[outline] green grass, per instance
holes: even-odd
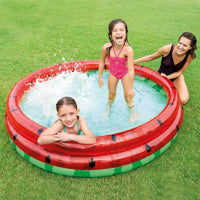
[[[62,62],[61,58],[65,57],[66,61],[77,60],[86,60],[99,59],[102,46],[107,40],[107,25],[113,18],[122,18],[127,22],[129,30],[129,41],[134,50],[135,58],[150,54],[163,45],[176,42],[180,34],[185,31],[193,32],[197,37],[198,43],[200,36],[199,22],[200,18],[200,0],[187,1],[183,0],[168,0],[164,1],[156,0],[133,0],[120,1],[102,0],[68,0],[64,1],[42,0],[0,0],[0,7],[0,120],[0,200],[15,199],[85,199],[115,199],[125,200],[129,199],[144,200],[200,200],[200,146],[199,142],[200,106],[199,76],[200,72],[199,60],[200,54],[198,49],[196,58],[184,74],[190,93],[190,101],[184,108],[184,120],[178,136],[170,148],[163,154],[147,165],[127,173],[109,177],[99,178],[79,178],[57,175],[37,168],[18,155],[10,143],[4,124],[4,115],[7,95],[16,82],[25,76],[41,68]],[[158,70],[160,59],[145,64],[145,66]]]

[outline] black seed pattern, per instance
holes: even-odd
[[[151,147],[147,144],[145,144],[146,151],[149,152],[151,151]]]
[[[160,124],[158,125],[162,125],[162,121],[159,119],[157,119],[157,122]]]
[[[49,163],[50,163],[50,155],[48,155],[45,159],[46,162]]]
[[[16,133],[13,137],[13,138],[15,141],[18,135],[18,133]]]
[[[95,162],[93,158],[92,158],[89,163],[89,167],[94,168],[95,166]]]
[[[118,138],[114,135],[111,136],[112,141],[116,141],[117,139]]]
[[[42,128],[40,129],[36,132],[40,135],[43,131],[45,129]]]
[[[17,108],[13,109],[12,108],[11,112],[14,112],[18,110]]]

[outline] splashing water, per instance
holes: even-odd
[[[49,127],[51,123],[57,119],[56,113],[56,104],[59,99],[65,96],[70,96],[75,99],[80,110],[80,116],[84,117],[92,132],[97,136],[112,134],[130,129],[140,125],[152,119],[162,111],[166,105],[167,100],[167,96],[164,90],[159,87],[156,83],[139,76],[135,76],[134,85],[135,94],[134,101],[134,108],[139,114],[139,119],[132,123],[129,123],[129,111],[124,98],[123,88],[120,80],[117,89],[117,96],[112,106],[110,114],[108,117],[104,116],[107,104],[108,94],[107,82],[108,76],[108,71],[104,69],[103,78],[105,87],[101,88],[98,85],[98,71],[95,70],[84,73],[76,72],[76,71],[69,73],[62,73],[53,78],[52,78],[47,81],[41,82],[37,81],[35,85],[29,90],[25,94],[20,104],[20,107],[24,114],[32,120],[44,126]]]

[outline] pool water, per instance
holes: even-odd
[[[167,101],[167,96],[164,90],[152,81],[139,76],[135,76],[134,83],[135,96],[134,99],[134,109],[139,115],[139,119],[132,123],[129,122],[129,110],[124,99],[124,95],[121,81],[119,81],[117,89],[117,96],[112,106],[111,111],[109,116],[104,116],[106,109],[108,94],[107,82],[108,78],[108,71],[104,69],[103,77],[104,83],[104,87],[100,88],[98,84],[98,71],[94,70],[86,73],[74,72],[62,73],[53,78],[51,78],[47,81],[42,82],[37,80],[35,84],[30,90],[26,91],[20,104],[20,107],[23,113],[32,120],[43,126],[49,127],[51,123],[57,119],[56,110],[56,104],[59,99],[65,96],[70,96],[75,99],[80,110],[80,116],[84,117],[89,127],[95,136],[99,136],[111,134],[131,129],[144,123],[152,119],[162,111],[166,105]]]

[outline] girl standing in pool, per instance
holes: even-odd
[[[39,145],[50,144],[56,142],[70,142],[72,141],[84,144],[92,144],[96,143],[96,141],[95,137],[87,125],[85,119],[79,116],[80,111],[77,107],[76,101],[73,98],[69,97],[63,97],[57,102],[56,107],[57,111],[57,115],[59,119],[55,122],[39,136],[38,141],[37,141]],[[83,135],[79,135],[82,131]]]
[[[105,64],[106,57],[108,59],[110,66],[109,68],[108,87],[109,92],[107,109],[106,114],[107,115],[109,114],[111,106],[115,98],[116,94],[116,90],[118,82],[121,79],[123,87],[125,99],[130,110],[130,121],[134,121],[133,110],[134,105],[133,100],[135,93],[133,89],[134,75],[134,53],[132,47],[128,43],[128,31],[127,24],[123,20],[119,19],[114,19],[116,20],[111,21],[108,27],[108,35],[110,42],[105,44],[102,49],[101,56],[99,63],[99,78],[98,82],[100,87],[103,87],[104,83],[103,82],[102,75]]]
[[[197,49],[196,43],[197,43],[196,37],[191,33],[187,32],[185,32],[179,37],[177,46],[176,44],[170,44],[162,47],[155,52],[155,53],[135,60],[135,63],[145,62],[153,60],[162,57],[161,63],[160,67],[158,71],[161,75],[166,77],[172,81],[177,89],[182,103],[185,104],[188,102],[189,98],[189,94],[187,86],[184,77],[183,73],[188,67],[192,61],[192,60],[196,58],[195,50]]]

